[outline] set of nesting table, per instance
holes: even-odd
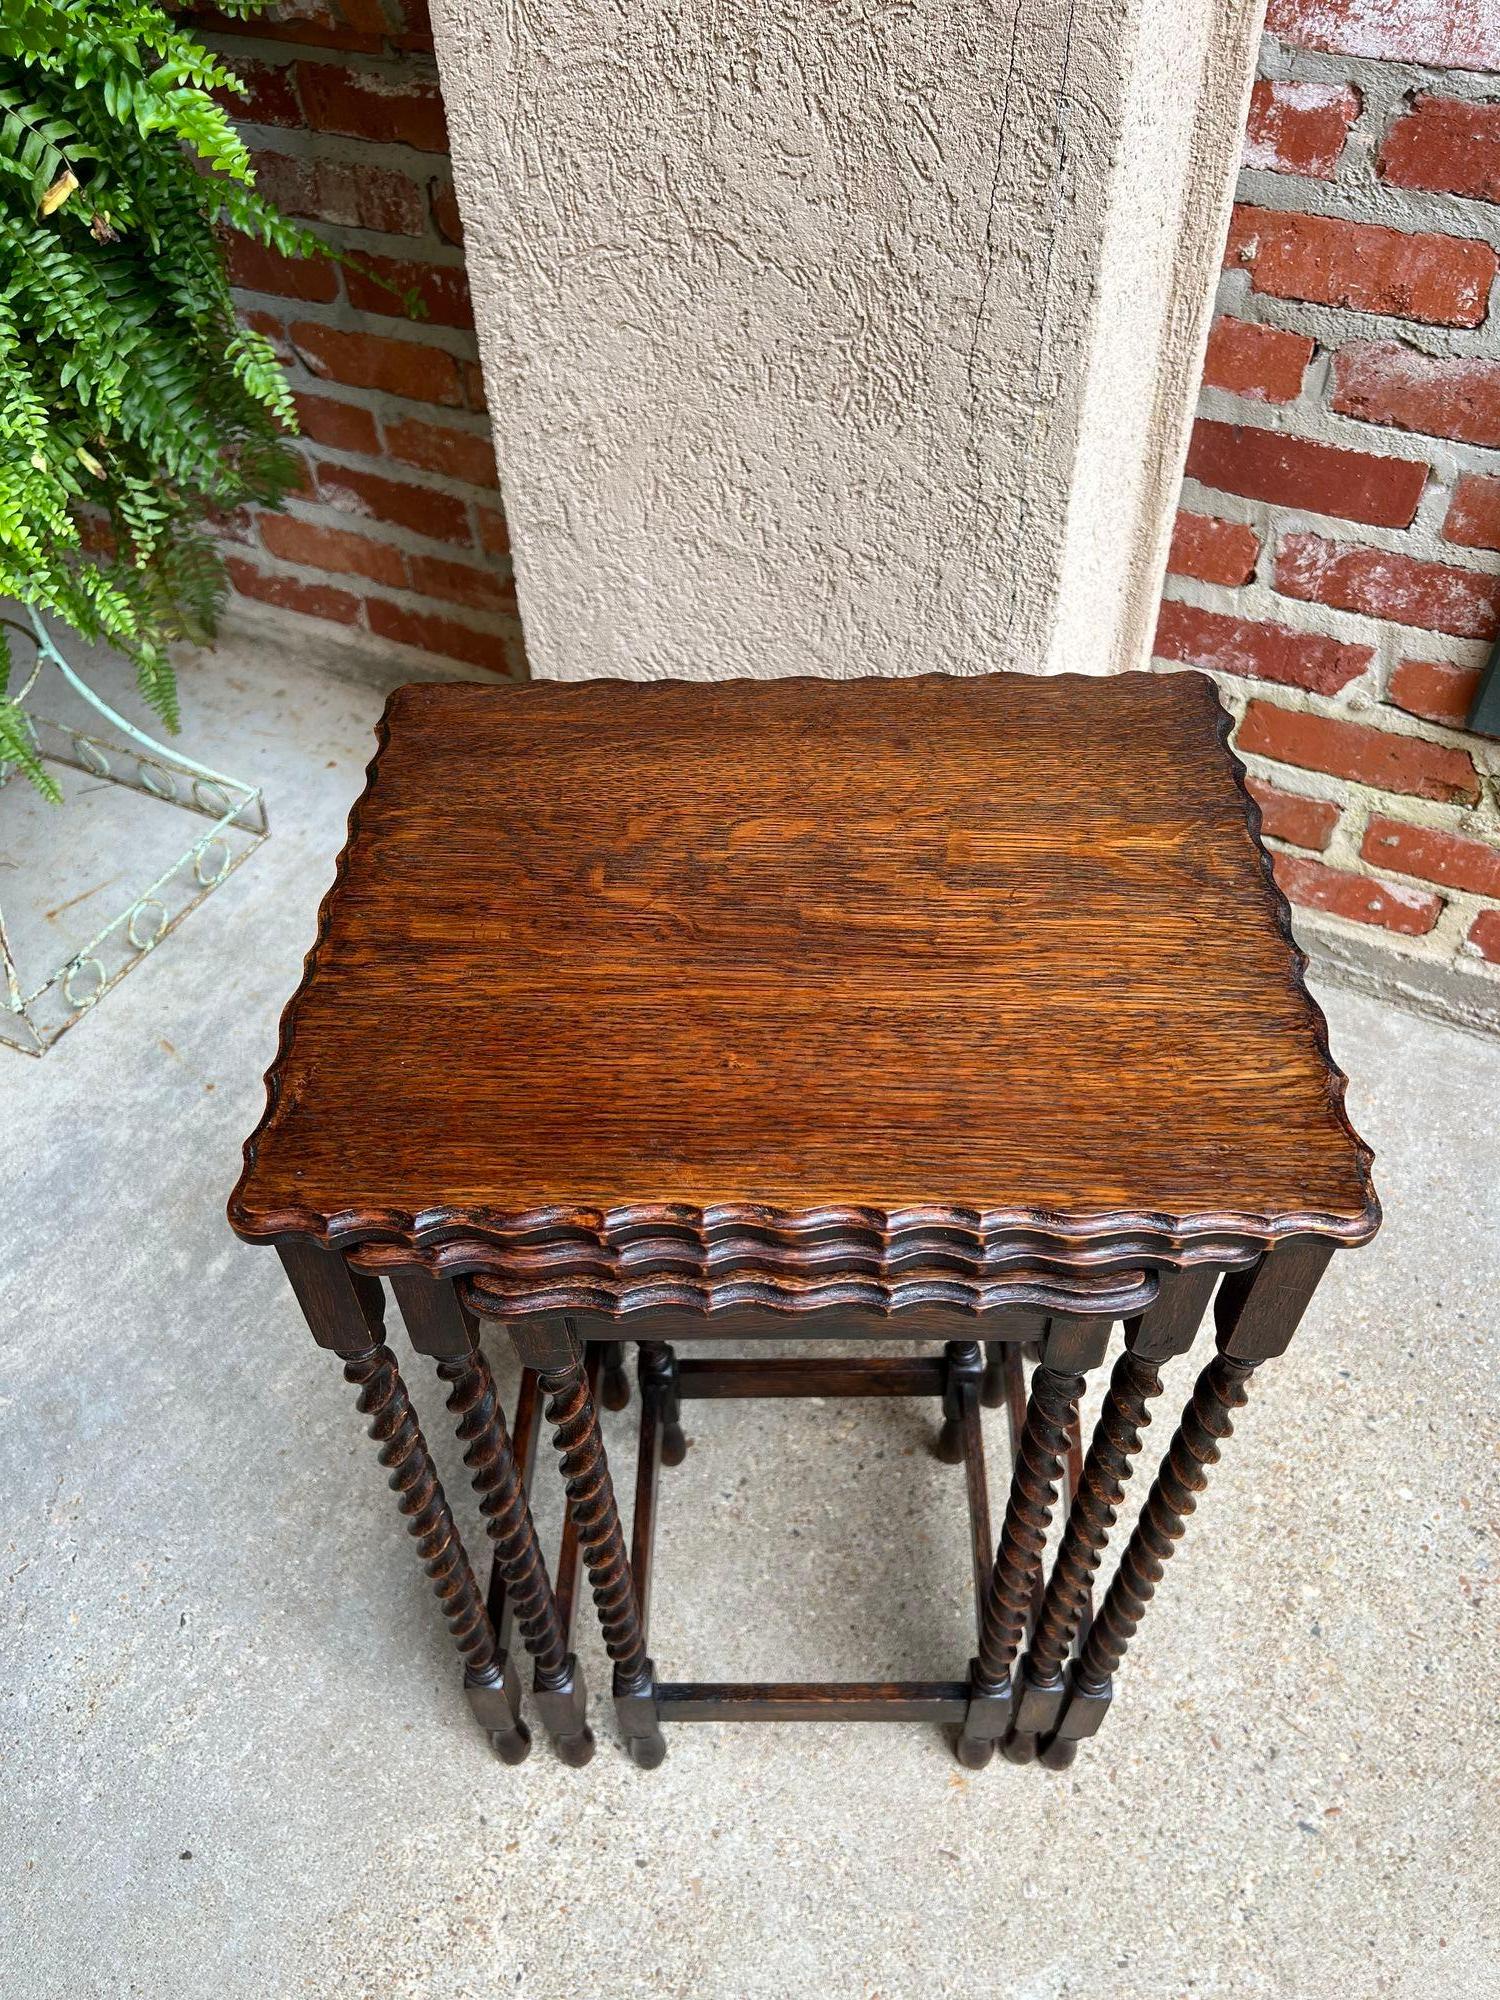
[[[471,1707],[507,1762],[529,1748],[515,1633],[531,1659],[533,1709],[567,1763],[594,1751],[572,1628],[584,1569],[611,1661],[619,1727],[638,1765],[660,1763],[666,1723],[730,1718],[912,1721],[949,1725],[960,1761],[1066,1762],[1102,1722],[1120,1665],[1259,1366],[1285,1350],[1335,1249],[1366,1243],[1379,1225],[1368,1151],[1356,1137],[1212,683],[1189,673],[1135,676],[410,687],[393,696],[274,1064],[229,1218],[242,1238],[276,1247],[316,1342],[340,1357],[459,1652]],[[975,1584],[976,1650],[930,1683],[735,1683],[662,1681],[648,1646],[658,1481],[683,1456],[685,1398],[930,1397],[938,1455],[964,1468]],[[387,1279],[413,1350],[437,1365],[494,1554],[484,1590],[467,1554],[383,1329]],[[1213,1342],[1096,1610],[1092,1592],[1169,1358],[1189,1350],[1208,1318]],[[628,1543],[597,1411],[627,1401],[626,1342],[638,1345],[640,1412]],[[528,1504],[547,1426],[567,1493],[566,1531],[549,1570]],[[997,1536],[992,1531],[980,1410],[1009,1409],[1014,1467]],[[491,1323],[512,1341],[523,1372],[508,1422],[479,1335]],[[1122,1321],[1125,1335],[1085,1454],[1078,1408]],[[791,1360],[756,1348],[805,1341]]]

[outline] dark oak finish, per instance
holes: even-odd
[[[1102,1720],[1117,1670],[1257,1367],[1284,1350],[1334,1249],[1366,1242],[1379,1224],[1368,1153],[1355,1134],[1212,683],[1187,674],[1155,676],[412,688],[394,695],[273,1066],[229,1219],[247,1240],[276,1243],[316,1340],[345,1359],[465,1661],[470,1694],[505,1755],[526,1750],[505,1636],[514,1620],[536,1661],[536,1704],[565,1758],[592,1748],[570,1637],[580,1566],[586,1566],[612,1661],[617,1715],[637,1763],[661,1762],[664,1719],[874,1717],[955,1724],[959,1757],[1066,1764]],[[965,1471],[978,1639],[966,1680],[801,1686],[658,1682],[647,1644],[659,1475],[685,1453],[684,1400],[798,1394],[941,1398],[937,1454]],[[382,1334],[379,1278],[395,1284],[415,1347],[438,1362],[495,1552],[486,1610]],[[1218,1349],[1182,1417],[1096,1616],[1091,1595],[1167,1358],[1188,1346],[1214,1287]],[[543,1394],[569,1494],[554,1594],[530,1519],[528,1483]],[[596,1411],[626,1405],[625,1339],[638,1341],[641,1411],[629,1556]],[[475,1314],[503,1321],[525,1369],[513,1443],[478,1343]],[[1006,1405],[1014,1463],[998,1544],[991,1531],[980,1408]],[[811,1345],[800,1359],[678,1357],[675,1344],[790,1334]],[[1079,1399],[1119,1319],[1128,1335],[1085,1458]],[[943,1356],[880,1357],[880,1341],[927,1341]],[[1043,1558],[1060,1496],[1068,1509],[1050,1579]]]
[[[338,1256],[313,1244],[292,1239],[278,1245],[283,1265],[316,1341],[342,1356],[346,1379],[359,1390],[358,1402],[398,1500],[464,1665],[464,1687],[471,1708],[503,1762],[517,1765],[530,1751],[530,1734],[520,1715],[520,1687],[488,1612],[393,1354],[384,1343],[384,1299],[379,1283],[350,1270]]]
[[[1021,1677],[1015,1721],[1006,1752],[1013,1761],[1027,1761],[1038,1746],[1054,1736],[1067,1698],[1065,1668],[1075,1638],[1088,1621],[1092,1586],[1149,1416],[1147,1404],[1163,1390],[1158,1362],[1191,1345],[1213,1289],[1214,1273],[1193,1270],[1170,1274],[1156,1307],[1128,1325],[1126,1346],[1114,1368],[1086,1461],[1073,1477],[1073,1498],[1062,1538],[1038,1613]]]
[[[663,1721],[831,1721],[960,1723],[966,1711],[969,1691],[965,1682],[855,1683],[682,1683],[662,1684],[657,1691]]]
[[[1150,1260],[1236,1264],[1292,1234],[1361,1243],[1378,1223],[1365,1152],[1349,1128],[1320,1013],[1306,993],[1211,682],[1184,674],[1103,679],[996,676],[902,680],[415,687],[394,695],[301,990],[287,1011],[264,1118],[230,1209],[235,1228],[258,1241],[293,1232],[491,1275],[493,1304],[514,1311],[651,1307],[995,1305],[1008,1267],[1052,1259],[1073,1271]]]
[[[661,1431],[661,1462],[668,1467],[680,1466],[686,1454],[686,1439],[681,1425],[677,1359],[670,1343],[642,1340],[639,1349],[639,1378],[642,1397],[650,1395],[655,1398]]]
[[[512,1447],[522,1485],[529,1497],[536,1462],[541,1414],[539,1386],[534,1371],[523,1369],[511,1426]],[[504,1572],[492,1548],[487,1601],[490,1615],[503,1644],[508,1641],[512,1612]]]
[[[678,1362],[679,1394],[696,1398],[863,1397],[900,1397],[943,1394],[948,1378],[948,1362],[938,1357],[879,1357],[812,1360],[804,1358],[686,1359]]]
[[[990,1685],[1004,1684],[1024,1636],[1069,1439],[1069,1427],[1086,1384],[1082,1375],[1065,1375],[1040,1364],[1033,1373],[1026,1418],[987,1596],[978,1656],[983,1679]]]
[[[732,1720],[903,1721],[956,1724],[984,1742],[984,1756],[965,1761],[986,1761],[1008,1723],[1009,1703],[970,1682],[836,1683],[693,1683],[660,1681],[650,1661],[623,1698],[617,1678],[617,1705],[632,1756],[647,1769],[660,1763],[666,1747],[659,1728],[663,1722]],[[979,1396],[983,1365],[978,1342],[951,1342],[942,1360],[870,1357],[691,1360],[675,1363],[677,1393],[681,1398],[816,1397],[915,1395],[942,1399],[945,1433],[953,1426],[964,1471],[974,1568],[976,1626],[982,1622],[992,1545]],[[664,1462],[664,1371],[643,1367],[635,1503],[629,1571],[642,1655],[648,1644],[659,1470]],[[537,1331],[522,1337],[540,1344],[557,1336]]]
[[[666,1749],[655,1720],[652,1665],[647,1655],[643,1617],[625,1547],[612,1480],[581,1350],[569,1335],[570,1353],[539,1371],[566,1488],[568,1509],[577,1533],[607,1651],[614,1664],[614,1697],[631,1755],[645,1769],[659,1764]],[[666,1430],[659,1390],[651,1396],[651,1409]]]
[[[470,1677],[485,1681],[496,1661],[495,1639],[480,1592],[391,1349],[381,1344],[361,1354],[345,1357],[345,1379],[359,1389],[358,1408],[368,1420],[369,1435],[380,1444],[379,1461],[390,1473],[389,1482],[406,1522]]]
[[[1199,1376],[1098,1613],[1089,1628],[1072,1673],[1057,1733],[1073,1739],[1096,1732],[1111,1698],[1113,1677],[1156,1589],[1225,1442],[1232,1433],[1231,1412],[1247,1402],[1249,1377],[1262,1360],[1282,1351],[1309,1303],[1327,1260],[1327,1247],[1318,1244],[1289,1246],[1265,1256],[1251,1273],[1226,1279],[1215,1302],[1218,1353]]]
[[[506,1591],[506,1604],[535,1663],[535,1694],[550,1735],[563,1762],[581,1766],[592,1757],[596,1743],[587,1724],[587,1690],[569,1643],[531,1515],[525,1475],[512,1445],[489,1368],[479,1344],[477,1322],[463,1305],[454,1282],[409,1269],[393,1275],[393,1287],[413,1346],[436,1359],[438,1376],[449,1388],[447,1406],[456,1419],[457,1432]]]

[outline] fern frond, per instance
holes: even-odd
[[[17,89],[0,81],[0,171],[30,189],[36,204],[67,169],[75,169],[93,154],[69,120],[50,108],[32,102]]]
[[[11,765],[20,770],[50,803],[60,802],[62,795],[56,780],[41,761],[24,712],[16,703],[0,700],[0,766]]]
[[[210,637],[226,591],[224,566],[207,517],[250,501],[276,505],[301,469],[283,439],[296,427],[294,405],[271,344],[239,325],[216,231],[226,223],[291,256],[341,255],[255,193],[250,155],[217,95],[239,89],[231,67],[178,21],[168,0],[0,0],[0,590],[130,657],[144,698],[172,729],[178,720],[171,642]],[[0,644],[0,757],[45,780],[14,702],[7,704]],[[221,0],[223,11],[248,19],[272,0]]]

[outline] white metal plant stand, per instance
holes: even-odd
[[[7,618],[5,625],[36,644],[36,659],[15,701],[26,700],[48,666],[55,667],[70,688],[102,719],[112,735],[95,735],[26,711],[26,723],[41,758],[144,793],[204,817],[211,823],[171,865],[137,893],[125,908],[30,990],[18,966],[0,909],[0,956],[4,977],[4,1004],[0,1008],[0,1042],[40,1056],[171,931],[263,841],[269,830],[261,789],[229,777],[151,739],[122,717],[81,679],[58,650],[34,612],[30,630]],[[0,784],[17,781],[16,767],[0,764]]]

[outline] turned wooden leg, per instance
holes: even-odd
[[[534,1692],[540,1714],[561,1760],[578,1768],[594,1755],[595,1740],[587,1722],[587,1691],[582,1672],[571,1652],[489,1366],[479,1344],[478,1324],[462,1305],[452,1282],[409,1271],[392,1275],[392,1284],[415,1346],[436,1359],[438,1376],[450,1387],[446,1406],[454,1414],[464,1456],[524,1644],[535,1662]]]
[[[1101,1360],[1112,1323],[1106,1320],[1050,1319],[1042,1359],[1034,1371],[1002,1529],[985,1600],[978,1653],[970,1669],[970,1707],[955,1746],[959,1760],[969,1768],[981,1768],[993,1754],[995,1742],[1006,1738],[1012,1716],[1011,1668],[1022,1645],[1033,1606],[1049,1526],[1076,1411],[1085,1386],[1084,1370]]]
[[[980,1395],[984,1364],[978,1342],[946,1342],[944,1351],[947,1370],[943,1399],[943,1421],[934,1445],[935,1456],[944,1464],[957,1465],[964,1461],[963,1429],[965,1408],[968,1401]]]
[[[983,1408],[1002,1409],[1006,1403],[1005,1361],[1007,1347],[1019,1342],[1025,1350],[1039,1353],[1040,1343],[1045,1335],[1046,1315],[1032,1312],[1017,1312],[1009,1316],[1014,1329],[1014,1341],[989,1341],[984,1344],[985,1366],[980,1395]]]
[[[656,1702],[654,1668],[647,1654],[644,1624],[630,1566],[596,1410],[589,1390],[581,1346],[568,1326],[512,1329],[523,1362],[537,1368],[566,1486],[567,1501],[589,1577],[606,1649],[615,1666],[613,1689],[617,1713],[631,1758],[644,1769],[656,1768],[666,1755]]]
[[[475,1714],[504,1762],[518,1764],[529,1751],[530,1736],[519,1714],[519,1690],[506,1674],[496,1635],[394,1357],[383,1341],[383,1306],[380,1282],[350,1271],[337,1254],[299,1239],[278,1244],[284,1265],[316,1339],[342,1357],[346,1379],[359,1390],[358,1402],[402,1512],[464,1665],[466,1695]]]
[[[1142,1316],[1127,1324],[1126,1346],[1113,1371],[1019,1679],[1013,1737],[1007,1751],[1014,1761],[1025,1761],[1037,1746],[1043,1762],[1060,1769],[1073,1760],[1074,1743],[1054,1736],[1067,1697],[1066,1662],[1089,1605],[1091,1588],[1149,1418],[1148,1403],[1163,1391],[1159,1362],[1191,1345],[1218,1274],[1211,1270],[1164,1274],[1157,1302]]]
[[[625,1364],[625,1343],[618,1341],[611,1341],[603,1344],[600,1397],[603,1407],[613,1412],[621,1411],[628,1406],[630,1393],[629,1379]]]
[[[642,1397],[650,1394],[657,1398],[661,1429],[660,1463],[668,1467],[680,1466],[686,1457],[687,1445],[680,1419],[677,1361],[674,1349],[666,1343],[643,1341],[639,1345],[638,1372]]]
[[[1111,1682],[1196,1503],[1197,1496],[1206,1487],[1208,1470],[1219,1458],[1221,1445],[1232,1433],[1231,1412],[1246,1403],[1248,1378],[1258,1363],[1220,1354],[1203,1370],[1165,1456],[1100,1611],[1093,1622],[1075,1668],[1069,1713],[1107,1701]]]
[[[1249,1378],[1262,1361],[1285,1350],[1331,1253],[1331,1245],[1312,1240],[1287,1244],[1264,1256],[1252,1270],[1225,1277],[1215,1304],[1218,1352],[1198,1377],[1104,1600],[1087,1633],[1072,1671],[1056,1737],[1074,1741],[1097,1731],[1112,1697],[1112,1678],[1138,1628],[1225,1441],[1233,1434],[1232,1413],[1247,1402]]]

